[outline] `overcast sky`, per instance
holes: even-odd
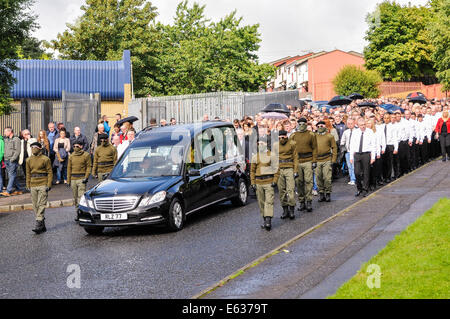
[[[245,25],[259,23],[262,40],[259,52],[260,62],[269,62],[289,55],[293,56],[304,52],[339,49],[346,51],[351,50],[361,52],[366,43],[363,38],[367,27],[365,19],[368,12],[372,12],[381,0],[247,0],[196,0],[201,4],[206,4],[206,16],[216,21],[236,8],[238,16],[243,16]],[[41,28],[35,32],[35,36],[42,40],[50,40],[55,39],[57,34],[65,30],[67,22],[73,22],[82,12],[79,8],[86,0],[35,0],[33,11],[39,16],[38,21]],[[151,3],[158,8],[158,20],[167,23],[171,22],[175,13],[176,7],[180,0],[155,0]],[[396,0],[400,4],[424,5],[428,0]]]

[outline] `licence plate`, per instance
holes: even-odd
[[[120,220],[126,220],[128,219],[128,215],[125,213],[112,213],[110,214],[101,214],[101,220],[103,221]]]

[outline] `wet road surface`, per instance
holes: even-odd
[[[272,232],[268,232],[260,228],[261,219],[255,198],[250,198],[247,207],[235,208],[229,203],[216,205],[189,216],[184,229],[176,234],[159,227],[107,228],[103,236],[90,236],[74,222],[74,208],[47,209],[46,214],[47,233],[37,236],[31,230],[34,225],[34,214],[30,211],[7,213],[0,213],[0,298],[189,298],[202,291],[253,260],[357,201],[354,195],[355,189],[343,178],[333,183],[332,203],[318,203],[314,196],[313,213],[297,213],[294,221],[279,219],[282,210],[276,197]],[[79,265],[81,273],[81,288],[68,288],[67,281],[72,272],[67,272],[69,265]]]

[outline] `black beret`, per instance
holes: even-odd
[[[107,139],[110,137],[106,134],[99,134],[98,139],[99,137],[99,140]]]
[[[39,142],[35,142],[30,145],[31,147],[35,147],[42,148],[42,146]]]
[[[316,124],[318,125],[322,125],[320,124],[325,125],[327,124],[323,121],[320,121]]]
[[[77,145],[84,146],[84,142],[80,139],[76,139],[73,143],[73,145]]]
[[[284,130],[281,130],[278,132],[279,136],[284,136],[288,134],[288,132]]]
[[[301,122],[306,123],[307,123],[307,120],[304,118],[300,118],[298,121],[298,123],[303,123]]]

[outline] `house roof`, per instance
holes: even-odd
[[[364,58],[364,55],[360,53],[354,51],[350,51],[346,52],[338,49],[330,51],[323,51],[315,53],[309,53],[301,56],[289,57],[278,60],[278,62],[272,64],[276,67],[279,67],[286,63],[286,66],[294,65],[298,65],[303,63],[310,59],[314,58],[337,51],[343,52],[344,53],[353,55],[359,57]]]
[[[297,56],[290,59],[286,61],[286,66],[288,66],[292,64],[297,61],[302,60],[304,60],[308,58],[313,55],[313,53],[309,53],[301,56]]]
[[[17,81],[13,87],[11,94],[14,99],[28,98],[33,99],[61,99],[62,95],[62,91],[73,93],[100,93],[102,100],[122,100],[124,96],[124,84],[131,83],[131,66],[130,51],[125,50],[121,61],[85,61],[63,60],[20,60],[16,63],[20,70],[12,72]]]

